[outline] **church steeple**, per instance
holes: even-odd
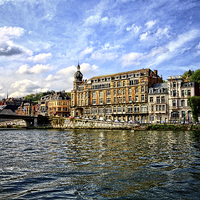
[[[82,84],[83,75],[80,71],[80,67],[79,62],[77,66],[77,71],[74,75],[74,89],[77,89],[78,85],[80,85],[81,82]]]

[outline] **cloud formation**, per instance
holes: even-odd
[[[42,63],[44,63],[53,56],[52,55],[51,53],[42,53],[37,55],[36,55],[28,58],[29,61],[37,62]]]
[[[18,38],[22,35],[24,34],[24,29],[19,27],[7,27],[5,26],[0,28],[0,56],[9,56],[18,55],[24,53],[25,53],[25,51],[22,47],[15,45],[11,39]]]
[[[24,64],[26,65],[22,65],[16,72],[16,73],[23,74],[38,74],[42,73],[46,71],[53,70],[51,69],[53,68],[48,65],[46,65],[38,64],[32,67],[28,66],[30,65]]]

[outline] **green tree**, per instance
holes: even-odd
[[[189,70],[185,72],[184,73],[182,76],[183,79],[187,79],[185,78],[189,77],[188,81],[189,79],[190,81],[190,78],[194,72],[194,71]]]
[[[193,117],[194,121],[197,122],[198,120],[198,116],[200,113],[200,96],[192,96],[194,97],[190,97],[188,98],[189,104],[190,108],[191,106],[191,110]]]
[[[192,74],[191,79],[193,81],[197,81],[200,85],[200,69],[197,70]]]

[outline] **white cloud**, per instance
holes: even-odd
[[[0,36],[3,37],[10,37],[8,38],[13,37],[19,37],[24,34],[24,29],[19,27],[9,27],[3,26],[5,27],[0,28]]]
[[[196,47],[196,49],[200,49],[200,42]]]
[[[132,24],[132,26],[127,27],[126,30],[129,31],[133,30],[135,34],[138,34],[141,28],[141,26],[137,26],[134,24]]]
[[[74,74],[77,70],[77,68],[73,65],[72,66],[65,68],[59,70],[59,72],[58,70],[56,74],[59,75],[64,75],[64,76],[68,75],[69,76],[74,75]]]
[[[73,65],[66,68],[61,69],[58,71],[57,71],[55,75],[48,75],[47,78],[44,79],[45,81],[50,82],[56,81],[56,82],[60,81],[61,82],[67,82],[71,84],[73,83],[74,79],[74,75],[78,68]],[[80,70],[83,74],[85,80],[86,76],[94,73],[98,71],[98,66],[89,64],[90,63],[82,63],[80,66]]]
[[[80,54],[80,58],[83,58],[84,56],[93,52],[93,48],[91,47],[87,47],[87,48],[83,50]]]
[[[40,86],[40,85],[38,81],[32,81],[27,79],[23,79],[25,80],[15,81],[11,86],[11,88],[15,90],[16,92],[10,94],[9,96],[12,97],[18,97],[26,95],[31,93],[35,93],[38,88],[39,90]]]
[[[138,53],[134,52],[127,54],[123,55],[120,60],[122,61],[122,67],[124,67],[132,65],[139,65],[142,60],[146,60],[154,57],[159,55],[160,54],[165,54],[168,50],[166,48],[162,47],[155,47],[157,48],[153,48],[149,53]]]
[[[29,58],[27,59],[34,62],[40,62],[45,63],[48,58],[49,60],[52,56],[52,54],[50,53],[42,53],[35,56],[33,56]]]
[[[127,54],[123,55],[121,59],[122,63],[122,67],[133,65],[138,65],[141,63],[139,62],[140,58],[144,55],[141,53],[132,52],[132,53]]]
[[[98,50],[93,52],[91,56],[92,59],[97,60],[113,60],[117,58],[118,58],[118,54],[115,51],[115,50],[120,48],[120,46],[119,45],[113,46],[112,47],[109,43],[105,43],[101,48],[101,49]]]
[[[7,27],[5,26],[0,28],[0,56],[8,56],[19,55],[25,53],[31,55],[32,52],[29,50],[18,45],[15,45],[11,39],[14,38],[18,38],[22,35],[24,34],[24,29],[19,27]]]
[[[148,32],[144,33],[140,35],[140,39],[141,41],[146,40],[147,40]]]
[[[0,93],[0,97],[2,98],[6,98],[6,94],[4,93]]]
[[[85,74],[93,72],[98,70],[98,66],[94,65],[90,65],[89,63],[84,63],[80,65],[81,71],[84,75],[85,72]]]
[[[113,52],[107,52],[98,51],[94,52],[91,56],[92,59],[97,60],[113,60],[117,58],[118,58],[118,57],[117,53]]]
[[[158,38],[163,38],[161,37],[165,36],[169,37],[169,29],[167,28],[161,29],[163,28],[160,28],[156,31],[155,36]]]
[[[147,27],[147,29],[149,29],[153,27],[156,23],[156,21],[152,20],[150,21],[149,21],[145,24]]]
[[[23,74],[39,74],[49,70],[53,70],[51,69],[53,68],[48,65],[36,64],[38,65],[36,65],[31,68],[29,65],[26,64],[21,66],[20,67],[16,72],[16,73]]]
[[[158,56],[155,61],[152,65],[160,64],[161,63],[172,58],[177,56],[178,55],[184,53],[184,51],[188,49],[189,48],[186,48],[187,43],[191,41],[199,36],[199,30],[195,29],[179,35],[176,40],[170,42],[166,45],[166,49],[168,49],[168,52],[164,54]]]

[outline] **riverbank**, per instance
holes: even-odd
[[[110,122],[91,120],[83,120],[85,121],[80,120],[76,120],[70,121],[71,120],[66,120],[61,123],[62,124],[56,123],[52,123],[51,125],[35,126],[29,127],[29,129],[98,129],[119,130],[132,130],[136,131],[149,130],[175,130],[173,131],[180,130],[200,130],[200,124],[148,124],[144,123],[142,124],[136,123],[116,122]],[[11,120],[13,121],[9,121],[2,123],[0,123],[0,130],[1,130],[22,129],[27,128],[24,122],[20,120],[16,121],[17,120]]]

